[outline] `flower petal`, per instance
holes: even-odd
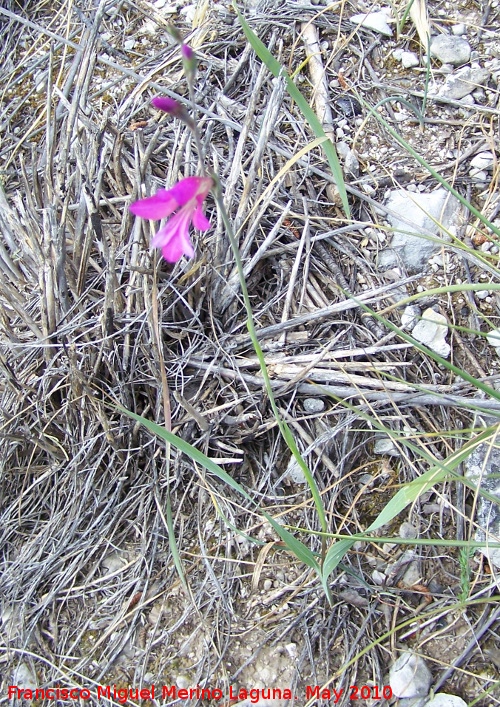
[[[140,217],[148,219],[157,220],[168,217],[177,208],[178,204],[175,198],[170,192],[170,190],[160,189],[154,196],[139,200],[130,204],[129,208],[132,213]]]
[[[205,231],[209,229],[211,224],[204,214],[200,203],[195,210],[193,214],[192,220],[194,227],[201,231]]]
[[[191,208],[186,206],[172,217],[165,226],[158,231],[153,238],[151,243],[152,247],[162,248],[163,257],[169,262],[176,262],[184,254],[190,257],[194,257],[194,249],[189,236],[189,226],[191,218]]]
[[[169,191],[173,198],[177,201],[179,205],[183,205],[192,199],[196,197],[199,192],[200,184],[204,179],[199,177],[188,177],[183,179],[173,186]]]

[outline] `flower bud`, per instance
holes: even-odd
[[[168,97],[162,97],[158,96],[153,98],[151,102],[156,108],[169,114],[177,118],[186,124],[192,129],[194,125],[193,120],[184,107],[177,101]]]
[[[162,97],[158,96],[153,98],[151,102],[157,109],[161,110],[170,114],[176,117],[184,110],[182,106],[175,100],[168,97]]]
[[[196,74],[197,62],[195,53],[189,45],[182,43],[181,48],[181,53],[183,60],[184,68],[186,76],[189,82],[193,81]]]
[[[184,59],[188,61],[193,61],[195,57],[195,55],[193,49],[187,44],[183,43],[181,46],[181,52]]]

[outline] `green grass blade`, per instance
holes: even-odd
[[[264,44],[252,30],[233,2],[233,6],[246,37],[256,53],[275,77],[283,77],[286,82],[288,93],[295,102],[317,137],[324,137],[325,133],[322,125],[315,113],[283,67],[275,58]],[[334,145],[328,138],[323,145],[335,183],[339,191],[343,207],[347,218],[351,218],[349,204],[343,174]]]
[[[416,479],[404,485],[387,504],[370,526],[366,529],[365,533],[372,532],[389,523],[410,504],[417,500],[417,498],[438,483],[443,481],[450,476],[455,479],[454,470],[467,458],[475,447],[487,441],[496,430],[495,426],[486,429],[464,445],[461,449],[454,452],[444,463],[435,466]],[[327,577],[336,567],[355,542],[359,539],[358,535],[353,535],[351,539],[342,540],[333,544],[327,553],[323,567],[323,574]]]

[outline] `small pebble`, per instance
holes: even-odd
[[[399,536],[404,539],[415,539],[418,534],[417,528],[407,521],[402,523],[399,529]]]
[[[419,65],[419,61],[418,57],[415,53],[406,51],[402,53],[401,61],[404,68],[413,68]]]
[[[324,401],[320,398],[306,398],[303,402],[304,411],[310,414],[317,413],[324,411],[325,407]]]

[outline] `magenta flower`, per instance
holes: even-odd
[[[177,262],[183,254],[189,257],[194,257],[194,249],[189,236],[189,228],[191,221],[195,228],[205,232],[210,227],[210,223],[203,212],[203,203],[213,185],[213,180],[208,177],[188,177],[180,181],[169,190],[161,189],[153,196],[132,203],[129,208],[132,213],[142,218],[156,220],[167,218],[177,211],[159,231],[154,236],[151,243],[152,247],[161,248],[164,259],[170,262]]]

